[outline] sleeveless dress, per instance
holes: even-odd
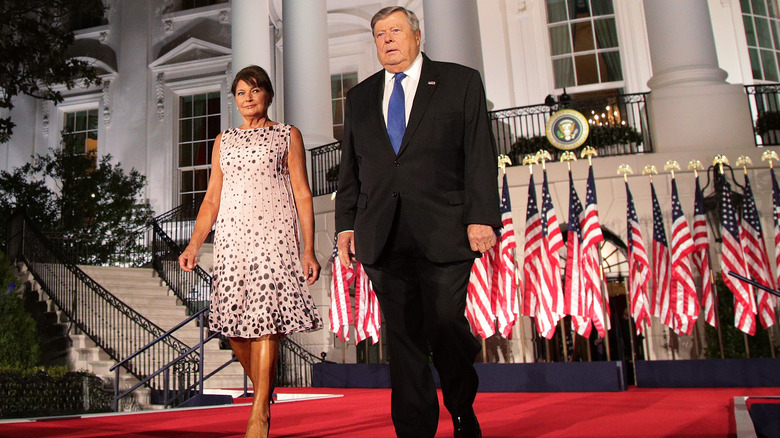
[[[254,338],[269,334],[288,334],[315,330],[322,327],[322,321],[308,288],[300,259],[298,235],[298,218],[291,185],[287,160],[290,141],[291,125],[278,124],[270,127],[243,130],[235,128],[223,132],[220,147],[220,164],[223,174],[223,184],[215,233],[214,248],[213,291],[209,317],[210,329],[229,337]]]

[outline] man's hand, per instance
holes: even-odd
[[[494,246],[496,242],[496,238],[495,233],[492,227],[488,225],[478,224],[470,224],[467,229],[467,233],[471,248],[474,251],[478,251],[482,253],[486,252]]]
[[[345,231],[337,235],[337,246],[339,259],[343,267],[348,268],[354,259],[355,248],[354,239],[354,231]]]

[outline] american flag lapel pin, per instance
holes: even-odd
[[[436,82],[434,81],[428,81],[428,83],[426,84],[431,85],[436,85]]]

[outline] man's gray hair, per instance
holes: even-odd
[[[411,28],[412,32],[416,32],[420,30],[419,21],[415,13],[403,7],[399,6],[389,6],[391,7],[386,7],[377,12],[372,18],[371,23],[371,28],[373,33],[376,22],[383,19],[396,12],[403,12],[406,16]]]

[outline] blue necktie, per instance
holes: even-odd
[[[401,82],[407,75],[402,72],[394,75],[394,87],[390,97],[387,116],[387,131],[391,141],[392,146],[396,155],[398,154],[405,131],[405,97],[403,88]]]

